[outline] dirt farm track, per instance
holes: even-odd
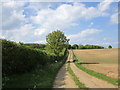
[[[117,51],[119,50],[115,49],[93,49],[95,50],[91,49],[92,50],[88,49],[90,50],[73,50],[73,51],[76,55],[78,59],[82,61],[84,67],[88,68],[97,72],[103,73],[106,74],[106,75],[114,78],[119,78],[117,77],[118,73],[118,65],[117,65],[118,60],[117,53],[118,55]],[[92,76],[81,70],[77,68],[75,64],[71,61],[73,60],[72,57],[72,52],[70,49],[69,54],[67,61],[69,61],[70,59],[70,66],[75,75],[77,76],[79,81],[83,83],[87,88],[116,88],[119,86],[116,86],[101,79],[95,78],[97,77]],[[53,88],[78,88],[78,87],[73,80],[71,76],[67,71],[67,66],[68,66],[67,62],[62,66],[62,67],[58,73],[54,82]],[[98,64],[95,64],[96,63]]]

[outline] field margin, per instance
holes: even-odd
[[[77,60],[74,64],[81,70],[95,77],[106,81],[114,85],[119,85],[120,83],[119,82],[120,80],[119,79],[115,79],[107,76],[101,73],[96,72],[92,70],[86,68],[79,64],[78,65],[78,61]],[[72,56],[73,60],[77,58],[72,49]]]

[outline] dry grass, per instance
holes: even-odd
[[[100,73],[102,73],[106,74],[106,75],[114,78],[118,78],[118,49],[116,48],[114,49],[92,49],[78,50],[74,50],[74,52],[78,58],[79,58],[85,62],[92,63],[100,63],[98,64],[83,64],[83,66],[89,69],[96,71]]]

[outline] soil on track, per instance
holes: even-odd
[[[53,88],[78,88],[75,83],[72,79],[70,75],[67,71],[67,62],[62,66],[62,67],[58,73],[53,85]],[[68,60],[67,61],[69,60],[70,56],[70,55],[69,53]]]

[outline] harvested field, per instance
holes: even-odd
[[[118,49],[116,48],[114,49],[92,49],[78,50],[74,50],[74,52],[78,59],[84,61],[80,64],[83,64],[83,66],[89,69],[93,70],[97,72],[102,73],[110,77],[114,78],[118,78]]]

